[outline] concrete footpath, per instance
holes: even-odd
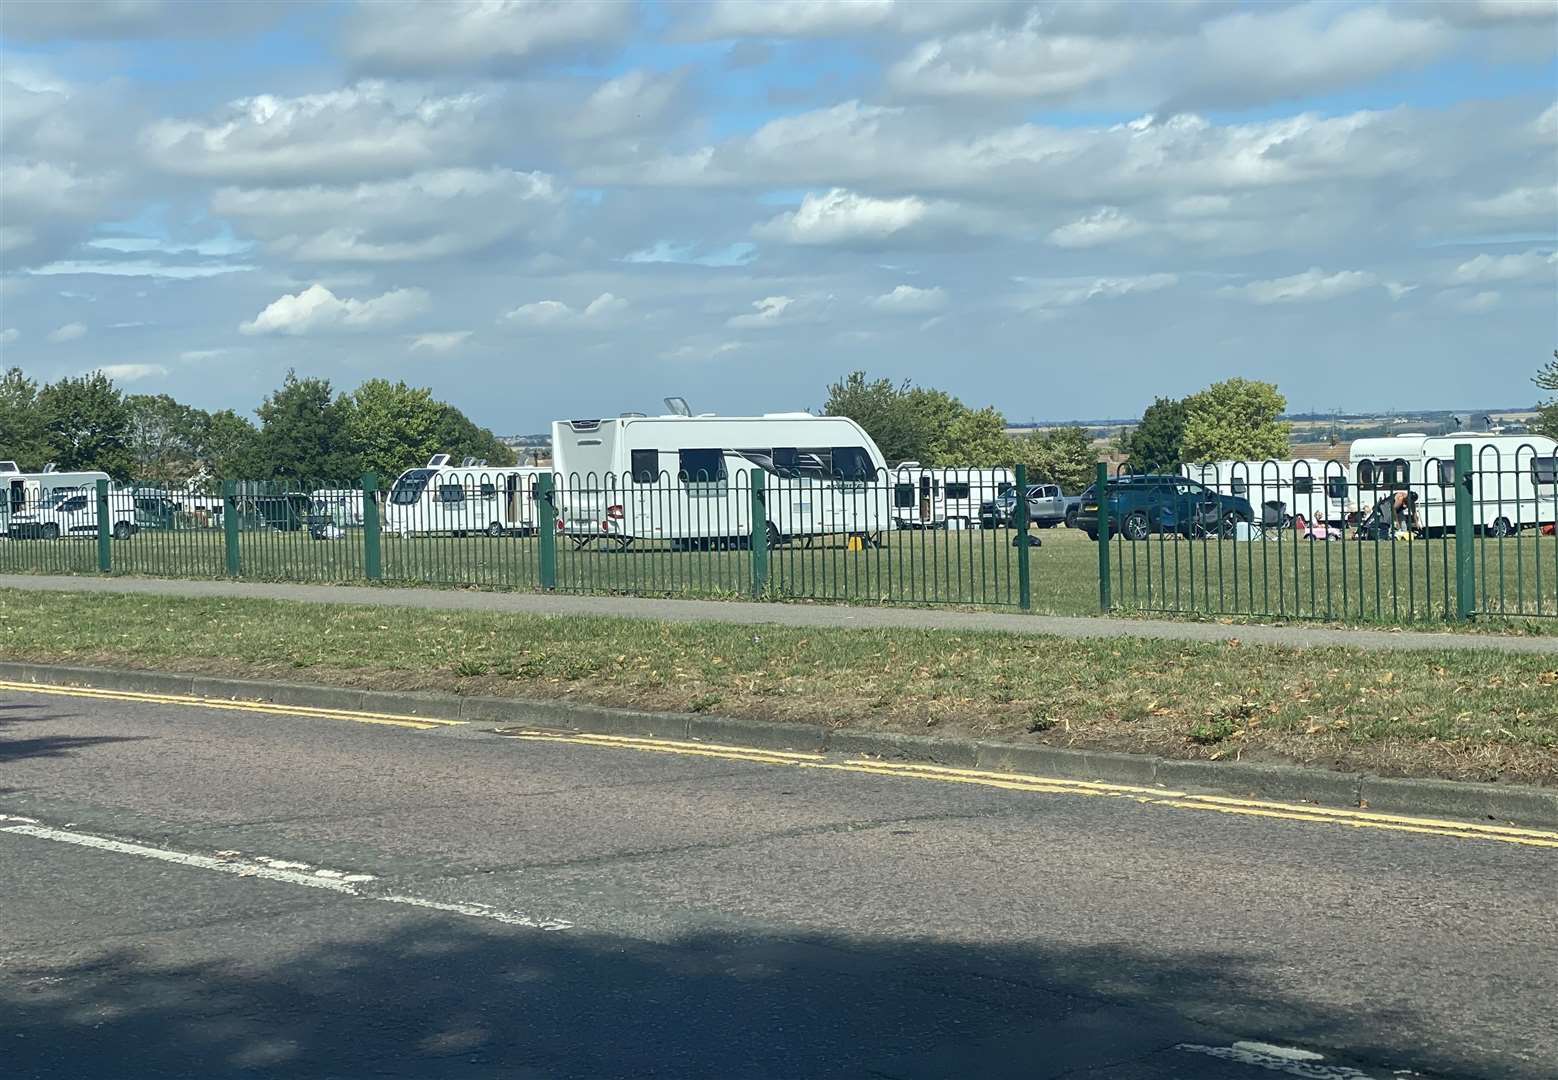
[[[1371,650],[1481,650],[1511,653],[1558,654],[1558,635],[1527,636],[1305,626],[1039,615],[1010,612],[974,612],[912,608],[667,599],[444,589],[82,576],[0,575],[0,587],[43,592],[78,592],[201,598],[271,599],[319,603],[343,603],[430,610],[547,615],[551,616],[596,615],[679,622],[703,621],[827,628],[904,628],[1053,635],[1073,639],[1127,637],[1194,642],[1219,642],[1236,639],[1243,643],[1298,647],[1340,647]]]

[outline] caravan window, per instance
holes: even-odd
[[[1312,476],[1299,476],[1295,475],[1293,482],[1293,495],[1312,495],[1314,491],[1314,482]]]
[[[643,484],[657,482],[660,475],[659,458],[659,451],[655,449],[640,449],[631,451],[631,470],[633,482]]]
[[[914,508],[917,504],[917,497],[915,485],[911,483],[897,483],[894,489],[894,505],[898,508]]]
[[[1558,456],[1533,457],[1531,471],[1533,483],[1540,485],[1553,486],[1558,485]]]
[[[497,493],[497,488],[495,484],[490,482],[484,482],[480,484],[480,493],[481,497],[488,499],[495,497]]]
[[[953,501],[968,500],[971,496],[971,484],[967,482],[948,482],[945,486],[945,498]]]
[[[445,484],[438,487],[438,501],[442,503],[461,503],[465,501],[465,490],[460,484]]]
[[[1453,488],[1455,484],[1455,470],[1453,458],[1449,460],[1441,459],[1433,463],[1436,467],[1437,477],[1437,485],[1442,488]]]
[[[1333,474],[1327,478],[1327,494],[1330,499],[1340,501],[1346,500],[1349,493],[1349,484],[1347,478],[1340,474]]]
[[[866,450],[862,447],[833,447],[831,453],[831,473],[834,478],[849,481],[872,481],[876,479],[877,471]]]
[[[1358,484],[1361,489],[1392,489],[1408,486],[1410,482],[1410,465],[1401,458],[1389,461],[1368,461],[1360,462],[1358,468]]]
[[[679,451],[679,477],[682,482],[709,483],[727,479],[723,451],[719,449],[684,449]]]
[[[1245,496],[1248,492],[1248,482],[1245,477],[1241,476],[1232,479],[1231,484],[1231,493],[1237,496]]]
[[[430,469],[409,470],[397,480],[390,495],[390,502],[399,505],[413,505],[419,501],[430,478],[434,475],[434,471]]]

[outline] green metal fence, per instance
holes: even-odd
[[[387,485],[370,475],[347,482],[226,481],[180,487],[107,484],[29,496],[12,492],[0,515],[0,571],[66,574],[104,573],[308,582],[374,582],[618,594],[1012,608],[1062,614],[1116,611],[1411,623],[1478,616],[1558,618],[1558,459],[1536,446],[1502,452],[1463,446],[1446,461],[1372,463],[1368,468],[1305,462],[1226,463],[1152,478],[1100,472],[1080,506],[1079,530],[1048,530],[1061,518],[1015,493],[1028,489],[1023,472],[903,469],[853,479],[791,469],[719,469],[714,476],[555,475],[544,469],[414,469]]]
[[[1340,463],[1270,462],[1188,468],[1169,476],[1101,475],[1090,494],[1104,489],[1108,511],[1094,517],[1084,509],[1084,525],[1107,519],[1112,537],[1100,549],[1101,606],[1149,612],[1405,623],[1489,615],[1508,617],[1558,617],[1558,540],[1553,535],[1557,490],[1552,456],[1528,444],[1516,450],[1483,449],[1474,459],[1468,443],[1447,459],[1368,461],[1350,469]]]

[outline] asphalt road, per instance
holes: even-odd
[[[0,702],[0,1074],[7,1077],[804,1078],[1057,1077],[1122,1080],[1263,1080],[1288,1074],[1330,1080],[1400,1080],[1409,1075],[1534,1079],[1558,1076],[1558,849],[1176,808],[1172,805],[769,764],[759,760],[521,740],[462,725],[420,730],[313,717],[59,695],[5,693]]]

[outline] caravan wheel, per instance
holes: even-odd
[[[41,530],[41,538],[48,540],[59,540],[61,533],[60,526],[56,523],[48,523],[43,526]]]
[[[504,532],[502,524],[495,521],[488,524],[486,531],[486,535],[490,537],[501,537]]]
[[[119,540],[124,540],[129,538],[133,533],[134,529],[130,522],[126,521],[119,521],[114,524],[112,531],[113,538]]]
[[[767,545],[770,549],[777,548],[782,542],[782,537],[776,525],[770,521],[766,525]]]
[[[1493,523],[1488,530],[1489,535],[1495,538],[1503,539],[1514,534],[1515,530],[1510,521],[1504,517],[1499,517]]]

